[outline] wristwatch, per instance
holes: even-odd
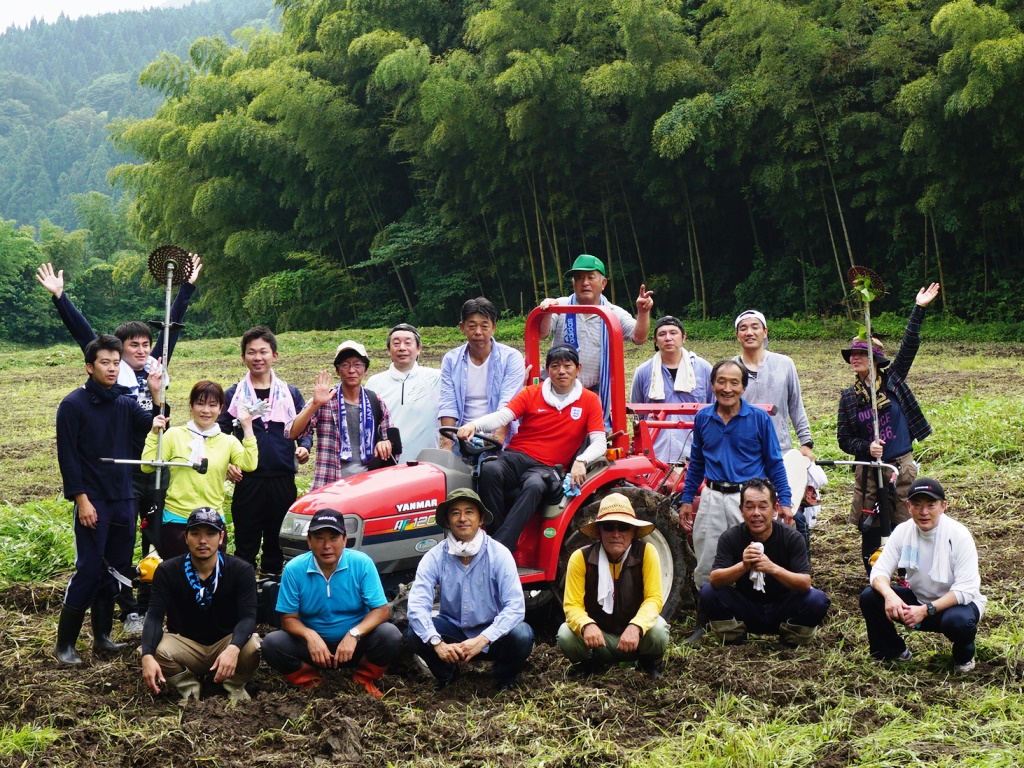
[[[348,634],[357,640],[359,639],[362,633],[358,627],[354,627],[349,630]]]
[[[435,647],[442,643],[442,639],[440,636],[436,636],[431,638],[429,642],[432,647]]]
[[[936,616],[938,612],[934,605],[930,602],[926,604],[927,616],[931,617]]]

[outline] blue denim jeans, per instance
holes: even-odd
[[[514,681],[522,669],[533,648],[534,636],[532,628],[525,622],[520,622],[511,632],[489,645],[477,658],[494,662],[493,673],[498,684]],[[406,638],[414,653],[422,658],[438,681],[448,683],[457,675],[457,665],[443,661],[438,657],[434,648],[417,636],[410,626],[406,634]],[[433,621],[435,629],[445,643],[456,643],[470,639],[460,626],[441,616],[434,616]]]
[[[930,617],[926,617],[919,627],[920,631],[941,633],[953,642],[952,651],[953,659],[956,664],[963,664],[974,658],[977,626],[981,614],[974,602],[967,605],[956,605]],[[881,593],[869,586],[860,594],[860,607],[865,620],[870,652],[876,660],[893,660],[906,650],[906,644],[885,612],[885,600]],[[923,605],[911,589],[904,587],[893,587],[896,593],[907,605]]]

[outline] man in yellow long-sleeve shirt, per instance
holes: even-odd
[[[653,678],[660,679],[662,661],[669,639],[668,623],[659,615],[664,604],[658,551],[641,539],[653,531],[654,525],[638,519],[628,499],[623,494],[611,493],[602,500],[596,520],[579,529],[596,542],[572,553],[568,564],[563,606],[566,618],[558,633],[558,644],[578,672],[584,674],[598,673],[611,664],[624,661],[638,661],[640,668]]]

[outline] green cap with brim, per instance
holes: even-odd
[[[581,254],[575,260],[569,271],[566,272],[565,276],[571,279],[573,272],[584,271],[582,272],[596,271],[606,277],[607,275],[605,267],[602,261],[594,256],[586,254]]]
[[[473,490],[466,488],[459,488],[450,492],[442,503],[437,506],[435,514],[435,519],[438,525],[445,529],[449,528],[447,515],[450,507],[454,502],[461,500],[468,500],[473,502],[480,512],[482,525],[487,526],[493,522],[493,515],[484,505],[479,495]]]

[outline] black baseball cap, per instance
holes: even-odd
[[[315,513],[306,532],[310,534],[320,530],[334,530],[343,535],[347,535],[345,523],[343,515],[338,511],[331,509],[324,509]]]
[[[933,479],[925,477],[918,477],[912,484],[909,489],[907,496],[908,499],[918,495],[923,495],[938,500],[946,500],[945,490],[939,482]]]
[[[225,522],[217,510],[209,507],[201,507],[193,510],[189,516],[186,523],[186,530],[199,526],[207,526],[221,532],[226,530]]]

